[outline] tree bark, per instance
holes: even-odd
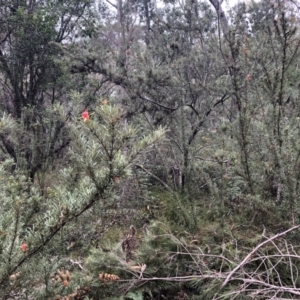
[[[222,28],[224,34],[226,35],[228,32],[228,21],[226,16],[221,6],[223,0],[209,0],[210,2],[214,7],[218,15],[218,18]]]

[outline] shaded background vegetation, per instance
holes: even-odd
[[[41,1],[0,0],[0,161],[1,211],[0,220],[0,296],[4,299],[270,299],[299,299],[300,292],[298,273],[299,257],[298,243],[300,162],[299,39],[299,3],[295,1],[269,1],[241,3],[227,11],[222,1],[128,1],[51,0]],[[89,120],[83,121],[80,114],[86,109],[89,113]]]

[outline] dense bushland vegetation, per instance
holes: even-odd
[[[300,173],[299,12],[300,2],[270,0],[242,3],[225,10],[226,4],[219,0],[129,1],[55,0],[39,1],[8,0],[0,2],[0,206],[0,298],[5,299],[245,299],[300,299],[300,280],[298,272],[300,264],[299,234],[300,220]]]

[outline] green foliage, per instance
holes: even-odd
[[[126,298],[124,299],[138,300],[142,300],[144,299],[142,291],[138,291],[136,292],[130,292],[126,294]]]
[[[5,298],[48,299],[199,299],[244,299],[299,298],[299,256],[297,227],[291,227],[299,222],[299,157],[299,52],[298,15],[294,1],[268,1],[241,4],[224,13],[219,0],[210,3],[166,1],[158,7],[151,1],[106,3],[78,0],[50,1],[7,1],[0,5],[0,87],[0,204],[0,297]],[[89,113],[89,120],[83,121],[80,117],[85,108]],[[289,227],[292,231],[276,237]]]
[[[22,1],[7,1],[1,5],[0,14],[1,24],[0,35],[2,36],[0,48],[0,75],[3,88],[0,97],[0,110],[10,115],[16,123],[13,131],[5,132],[9,134],[0,133],[1,157],[6,156],[13,159],[17,166],[27,172],[33,181],[39,176],[44,177],[48,169],[53,166],[59,155],[64,154],[70,140],[65,124],[57,116],[53,110],[53,104],[58,102],[67,104],[68,100],[65,94],[69,92],[71,86],[68,82],[70,78],[65,56],[67,51],[61,43],[66,43],[76,27],[82,25],[83,20],[87,17],[93,17],[89,9],[93,3],[89,1],[76,1],[71,0],[63,3],[57,3],[57,1],[38,1],[30,3]],[[42,186],[45,182],[40,182]]]
[[[40,299],[48,293],[53,293],[54,286],[49,287],[50,275],[54,270],[54,264],[50,264],[47,260],[39,266],[43,269],[34,268],[35,260],[41,260],[40,253],[44,253],[48,259],[53,260],[51,251],[59,251],[59,255],[63,255],[60,244],[60,234],[64,235],[66,228],[87,211],[97,204],[97,208],[105,211],[108,208],[113,208],[117,203],[117,198],[113,196],[115,188],[114,177],[123,178],[131,175],[130,169],[133,163],[138,160],[142,162],[142,156],[149,147],[156,143],[163,137],[164,131],[160,129],[134,143],[138,136],[138,131],[129,125],[124,126],[121,108],[107,105],[96,109],[88,123],[79,120],[70,125],[70,129],[73,136],[72,148],[70,150],[69,159],[75,167],[70,166],[62,169],[56,184],[47,190],[46,196],[29,180],[27,175],[10,161],[1,164],[1,200],[2,214],[0,219],[1,237],[2,235],[1,252],[2,261],[0,279],[3,288],[2,292],[17,291],[16,286],[12,289],[8,281],[10,274],[21,274],[16,281],[19,285],[20,289],[24,289],[23,282],[45,280],[47,288],[33,294]],[[67,286],[65,293],[70,292],[76,287],[75,282]],[[26,268],[36,271],[30,276],[26,276]],[[27,247],[23,253],[20,248],[22,243],[26,243]],[[57,267],[62,264],[64,255],[57,262]],[[29,289],[26,293],[32,294]],[[46,272],[43,276],[41,272]]]

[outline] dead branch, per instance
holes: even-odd
[[[287,234],[288,233],[297,229],[300,227],[300,225],[297,225],[281,233],[279,233],[270,238],[269,238],[255,247],[244,259],[239,265],[238,265],[230,272],[222,285],[222,288],[225,287],[235,273],[246,264],[249,260],[260,248],[278,238]]]

